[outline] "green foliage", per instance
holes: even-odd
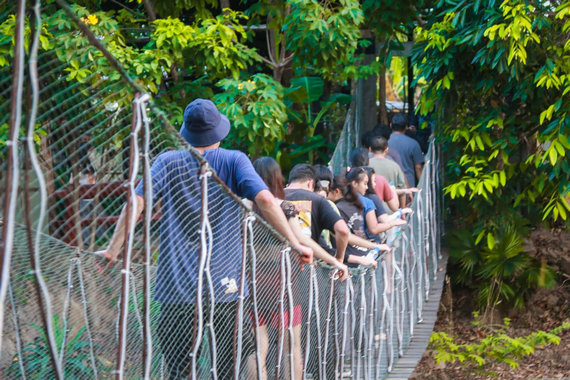
[[[453,144],[454,153],[448,165],[454,169],[449,171],[446,193],[453,199],[465,198],[471,202],[456,202],[474,212],[476,221],[488,205],[495,206],[509,198],[515,200],[513,205],[519,212],[527,213],[533,208],[554,220],[565,219],[570,208],[565,197],[570,190],[567,183],[570,167],[566,152],[570,144],[567,137],[570,127],[568,84],[570,45],[567,38],[557,38],[568,31],[568,1],[555,8],[547,2],[540,2],[534,7],[522,1],[508,0],[499,5],[492,1],[456,4],[440,2],[426,25],[416,29],[417,43],[414,57],[417,63],[418,78],[427,80],[427,87],[422,96],[420,108],[423,114],[433,113],[440,123],[442,139]]]
[[[438,363],[443,362],[470,362],[476,364],[478,369],[483,369],[493,363],[507,363],[511,368],[516,369],[520,359],[525,357],[534,353],[535,348],[553,344],[559,345],[560,341],[559,335],[562,331],[570,328],[570,323],[566,322],[549,332],[542,331],[540,330],[526,336],[514,338],[509,336],[507,333],[510,321],[506,317],[504,321],[504,326],[497,328],[480,340],[480,343],[458,343],[458,339],[450,336],[444,332],[434,332],[430,339],[430,347],[436,351],[435,358]]]
[[[533,290],[539,287],[552,287],[555,283],[555,272],[543,262],[528,256],[523,247],[524,237],[529,232],[524,220],[509,220],[502,217],[487,225],[486,229],[481,229],[474,241],[471,230],[459,229],[453,232],[449,240],[450,246],[450,262],[457,268],[451,269],[456,282],[476,288],[478,292],[477,299],[480,305],[489,310],[500,304],[511,305],[522,308],[525,300]]]
[[[283,29],[287,31],[287,49],[295,52],[294,60],[300,69],[305,70],[310,68],[327,79],[336,80],[339,73],[343,73],[343,66],[348,64],[357,49],[357,42],[360,37],[360,26],[364,20],[362,11],[358,1],[350,0],[344,0],[321,2],[314,0],[291,0],[287,2],[292,9],[286,18]]]
[[[523,239],[528,233],[528,225],[567,222],[570,206],[568,201],[570,169],[568,155],[570,127],[570,105],[568,76],[570,72],[570,45],[568,41],[570,2],[564,1],[558,6],[542,1],[530,3],[521,0],[487,1],[470,2],[439,2],[431,12],[424,15],[426,22],[415,30],[416,44],[413,55],[417,82],[426,81],[419,108],[423,115],[430,115],[438,126],[438,138],[447,152],[444,193],[448,196],[456,236],[450,242],[455,281],[477,288],[481,305],[493,309],[497,304],[522,306],[525,298],[535,287],[552,285],[555,277],[546,264],[528,256],[522,248]]]
[[[214,96],[214,102],[218,104],[221,111],[230,119],[232,126],[229,136],[223,142],[229,147],[240,147],[255,156],[262,154],[267,155],[273,153],[277,142],[283,138],[285,130],[284,124],[287,119],[286,109],[284,101],[284,92],[281,85],[265,74],[256,74],[247,80],[223,79],[217,83],[224,91]]]
[[[85,326],[81,327],[74,336],[66,336],[72,328],[72,326],[67,326],[68,331],[65,330],[65,324],[61,322],[59,316],[55,315],[53,319],[53,323],[55,338],[55,344],[58,353],[63,354],[65,358],[63,368],[65,378],[93,378],[94,374],[91,364],[91,356],[89,350],[90,343],[84,339]],[[23,346],[24,366],[27,377],[40,379],[55,378],[55,374],[54,369],[51,363],[51,357],[47,335],[43,327],[35,324],[31,324],[40,335]],[[19,360],[22,360],[16,356],[6,371],[6,375],[17,377],[22,375]],[[64,338],[66,339],[64,348]],[[97,362],[97,358],[92,358]]]

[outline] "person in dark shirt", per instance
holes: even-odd
[[[425,158],[418,142],[405,134],[408,127],[407,115],[398,113],[393,116],[391,125],[393,132],[388,141],[390,151],[397,151],[402,159],[403,171],[406,176],[408,183],[408,187],[415,187],[421,175]]]
[[[364,239],[369,240],[370,234],[379,234],[392,226],[378,222],[376,215],[376,207],[372,201],[364,196],[368,187],[369,177],[364,167],[357,167],[351,169],[346,175],[344,183],[341,186],[343,194],[343,198],[336,203],[339,210],[343,218],[346,222],[352,234]],[[362,246],[350,244],[347,250],[347,254],[345,260],[350,266],[363,265],[368,265],[377,266],[376,261],[366,256],[369,250]],[[380,245],[382,250],[390,251],[388,247],[384,245]]]
[[[341,282],[349,275],[347,267],[326,251],[315,241],[303,233],[298,218],[299,213],[292,202],[284,200],[283,178],[281,170],[277,162],[272,157],[260,157],[252,165],[274,195],[284,212],[294,233],[302,244],[313,249],[313,257],[323,261],[339,271]],[[266,373],[265,365],[269,347],[268,320],[272,321],[271,328],[284,328],[276,322],[281,319],[276,312],[278,299],[274,298],[280,293],[281,279],[279,275],[280,269],[279,259],[260,267],[257,283],[258,287],[265,290],[269,297],[274,297],[273,307],[269,307],[269,313],[261,309],[262,315],[260,326],[256,328],[256,335],[260,338],[262,348],[259,353],[261,358],[262,373]],[[294,304],[294,313],[292,326],[294,335],[293,358],[295,377],[301,379],[303,370],[301,340],[301,317],[302,313],[300,299],[295,299]],[[293,285],[296,289],[293,295],[305,294],[306,289],[302,292],[298,290],[299,285],[297,279],[293,278]],[[284,366],[286,372],[289,367],[286,355],[286,362]],[[285,310],[285,320],[289,320],[288,310]],[[288,334],[285,334],[285,344],[288,345]],[[284,352],[288,352],[288,348],[284,347]],[[289,377],[286,373],[285,378]]]
[[[348,239],[349,231],[344,221],[335,211],[325,198],[318,194],[314,193],[315,176],[316,174],[312,165],[306,164],[299,164],[294,166],[289,175],[289,184],[285,190],[285,199],[292,202],[296,207],[299,212],[300,225],[307,236],[318,242],[322,229],[327,229],[335,234],[336,248],[337,252],[336,257],[340,262],[343,262]]]

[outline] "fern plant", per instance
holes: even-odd
[[[513,338],[506,333],[510,322],[508,318],[505,318],[503,326],[495,329],[489,334],[481,339],[479,343],[461,344],[457,342],[457,338],[450,336],[444,332],[434,332],[430,338],[430,346],[435,352],[435,358],[437,363],[446,362],[453,362],[457,361],[474,363],[480,371],[493,363],[506,363],[514,369],[518,367],[520,359],[534,353],[535,348],[551,344],[559,345],[560,339],[559,334],[564,330],[570,328],[570,322],[565,322],[560,326],[548,332],[540,330],[526,336]]]
[[[452,263],[458,267],[454,272],[456,282],[478,289],[477,299],[481,307],[485,308],[486,314],[501,304],[511,305],[521,308],[524,304],[525,299],[538,287],[552,287],[555,283],[555,273],[546,264],[528,255],[523,248],[524,237],[528,232],[528,228],[522,221],[502,220],[489,227],[493,230],[492,243],[473,240],[471,232],[466,230],[458,230],[450,240],[450,251]]]

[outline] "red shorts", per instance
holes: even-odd
[[[267,325],[269,320],[272,322],[270,326],[274,329],[279,329],[281,325],[281,318],[279,312],[263,310],[259,310],[259,326]],[[293,321],[292,326],[296,326],[301,324],[302,318],[302,312],[301,305],[295,305],[293,308]],[[283,319],[285,328],[289,328],[289,308],[285,307]],[[250,311],[250,317],[253,325],[255,322],[253,311]]]

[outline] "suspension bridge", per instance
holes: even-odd
[[[92,73],[81,80],[69,80],[69,63],[61,52],[41,49],[42,16],[38,2],[27,18],[21,1],[0,20],[13,23],[14,43],[11,64],[0,67],[0,122],[7,134],[0,180],[3,191],[0,302],[0,377],[8,379],[25,378],[169,378],[163,353],[173,347],[162,347],[158,330],[165,306],[155,299],[154,289],[161,255],[160,238],[161,209],[145,187],[145,211],[138,224],[133,215],[135,188],[141,179],[151,183],[150,166],[162,151],[187,151],[185,158],[195,163],[195,170],[188,172],[189,190],[200,201],[193,210],[185,210],[187,228],[182,231],[192,238],[192,249],[199,251],[196,285],[185,297],[196,301],[192,317],[183,321],[194,329],[186,344],[193,349],[188,374],[194,378],[293,378],[295,350],[301,350],[303,378],[338,379],[345,377],[371,379],[409,377],[427,345],[435,321],[446,265],[440,242],[442,233],[441,154],[432,140],[407,225],[392,236],[393,261],[381,260],[377,270],[355,267],[347,280],[340,282],[325,264],[316,263],[303,270],[292,262],[294,253],[285,239],[247,206],[220,181],[203,157],[180,137],[163,111],[64,1],[56,0],[61,8],[79,26],[68,37],[83,38],[82,53],[95,55],[113,70],[108,73]],[[349,150],[359,143],[358,86],[330,166],[335,170],[346,165]],[[108,242],[122,207],[126,202],[128,219],[122,261],[111,267],[95,253]],[[239,300],[235,313],[221,326],[221,303],[216,301],[219,285]],[[219,363],[225,361],[222,352],[235,358],[231,373],[218,373]],[[266,325],[266,342],[248,332]],[[301,327],[292,326],[297,305],[301,311]],[[274,286],[258,286],[262,278],[273,278]],[[222,258],[211,253],[220,249],[230,252]],[[211,226],[229,226],[224,234]],[[170,303],[184,305],[187,299],[175,299]],[[228,348],[219,342],[232,342]]]

